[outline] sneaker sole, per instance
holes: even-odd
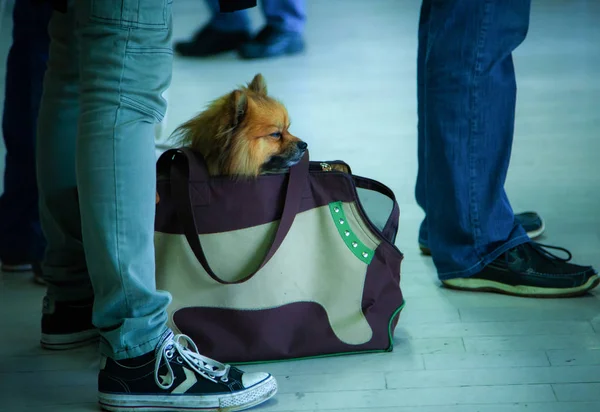
[[[194,411],[211,412],[231,412],[242,411],[259,405],[274,397],[278,389],[276,379],[272,376],[264,381],[252,387],[234,394],[227,394],[196,396],[190,395],[139,395],[99,393],[99,403],[102,409],[112,412],[184,412]]]
[[[441,281],[447,288],[466,291],[487,292],[497,293],[521,297],[544,298],[564,298],[581,296],[598,286],[600,282],[598,275],[594,275],[584,284],[578,287],[561,289],[555,288],[543,288],[520,285],[508,285],[497,282],[481,279],[460,278]]]
[[[99,332],[95,329],[69,334],[42,334],[40,343],[43,348],[50,350],[67,350],[87,345],[96,341],[99,339]]]

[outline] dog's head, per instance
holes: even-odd
[[[289,132],[290,123],[287,111],[284,105],[268,95],[265,80],[261,74],[257,74],[247,86],[239,88],[216,100],[203,112],[178,128],[177,132],[181,134],[183,144],[201,152],[205,158],[212,175],[256,176],[262,173],[275,173],[282,172],[300,161],[307,149],[307,144]]]

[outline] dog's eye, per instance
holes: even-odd
[[[282,133],[280,132],[277,132],[270,134],[270,136],[275,138],[280,139],[282,137]]]

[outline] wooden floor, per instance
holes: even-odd
[[[600,291],[588,297],[564,300],[537,300],[442,290],[430,260],[419,255],[416,243],[417,228],[423,213],[415,206],[413,190],[416,173],[416,106],[415,67],[418,0],[313,0],[309,2],[308,51],[304,56],[259,62],[241,62],[229,55],[204,61],[176,59],[170,102],[168,131],[201,109],[209,100],[252,78],[259,71],[265,75],[271,92],[288,105],[295,133],[309,142],[313,159],[343,158],[358,172],[382,181],[392,187],[401,202],[401,222],[398,245],[405,254],[402,283],[408,302],[395,335],[396,349],[392,354],[345,357],[249,367],[274,372],[280,383],[280,395],[257,411],[419,412],[600,412]],[[516,137],[507,188],[515,210],[534,209],[545,215],[548,233],[543,242],[570,248],[578,262],[600,266],[600,24],[600,2],[593,0],[536,0],[533,5],[529,37],[516,54],[519,90]],[[40,308],[43,289],[31,283],[29,275],[2,275],[0,286],[0,412],[22,411],[59,412],[95,410],[97,356],[92,348],[66,353],[49,353],[38,348]],[[176,0],[175,5],[176,39],[190,35],[207,16],[200,0]],[[9,20],[4,18],[1,32],[3,60],[8,46]]]

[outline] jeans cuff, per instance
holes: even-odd
[[[101,354],[115,360],[129,359],[141,356],[155,350],[158,344],[168,335],[172,333],[170,329],[165,326],[158,335],[134,347],[129,347],[119,351],[113,352],[110,345],[101,338],[100,345],[100,350]]]
[[[476,263],[467,269],[461,271],[445,272],[438,272],[438,277],[441,281],[457,278],[468,278],[482,271],[484,267],[493,261],[507,251],[515,247],[530,241],[529,237],[525,234],[511,239],[510,240],[486,255],[485,255]]]

